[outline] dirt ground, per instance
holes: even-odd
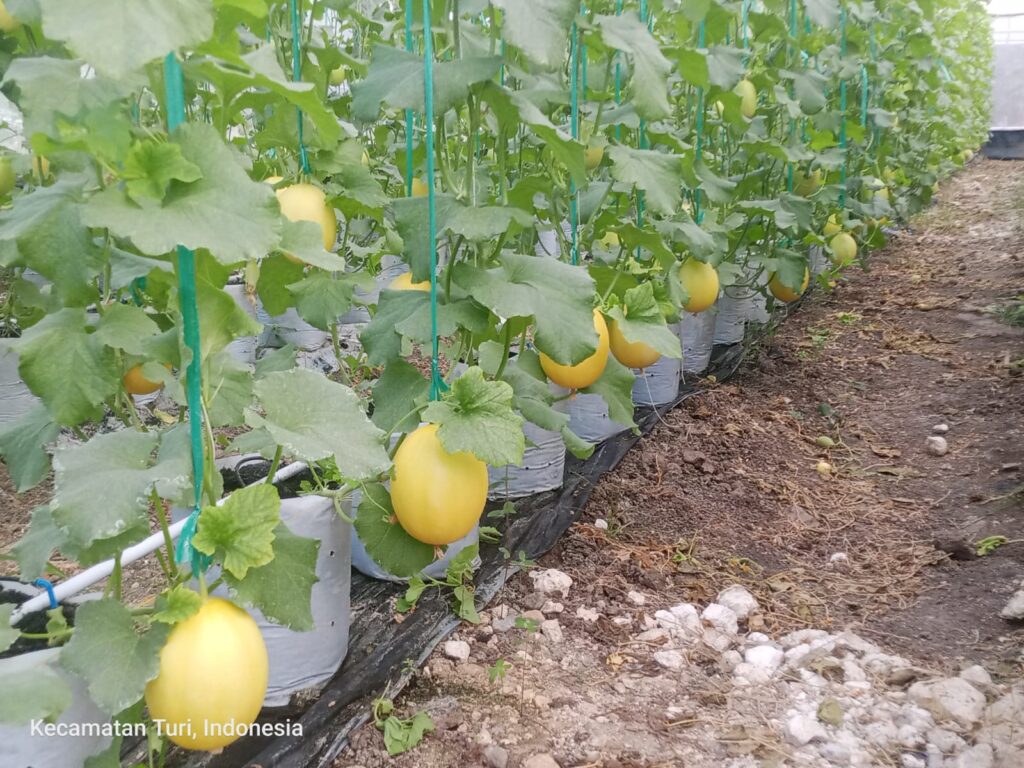
[[[743,584],[762,604],[749,629],[774,635],[805,627],[850,630],[916,663],[951,673],[977,661],[999,682],[1020,679],[1024,663],[1024,627],[997,616],[1024,574],[1024,311],[1012,316],[1024,290],[1024,168],[1016,163],[978,160],[943,187],[937,204],[871,259],[870,271],[853,270],[831,294],[817,293],[755,350],[739,376],[674,410],[597,488],[581,521],[539,565],[565,571],[574,580],[560,614],[548,609],[542,618],[557,618],[563,640],[520,629],[494,632],[501,610],[490,610],[482,627],[463,626],[458,636],[473,649],[468,663],[452,661],[440,648],[397,703],[400,714],[430,711],[438,728],[413,752],[389,759],[378,730],[366,726],[335,765],[407,768],[454,766],[719,766],[726,757],[748,756],[752,765],[785,763],[785,754],[759,731],[759,702],[747,702],[740,736],[724,715],[725,694],[714,669],[680,675],[656,666],[631,637],[650,613],[684,601],[706,605],[724,585]],[[494,604],[537,609],[528,573],[513,579]],[[1008,541],[984,556],[976,556],[977,542],[997,535]],[[942,431],[949,452],[932,456],[925,441]],[[817,470],[822,460],[833,467],[826,475]]]

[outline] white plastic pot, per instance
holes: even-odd
[[[636,377],[632,391],[633,402],[637,405],[661,405],[673,402],[678,395],[682,361],[678,358],[671,358],[662,356],[654,364],[643,369],[633,369]],[[675,334],[679,334],[680,324],[676,323],[668,326]]]
[[[740,342],[744,339],[746,322],[751,312],[753,290],[743,287],[730,287],[725,289],[718,301],[718,312],[714,332],[713,340],[715,344],[735,344]]]
[[[12,348],[12,339],[0,339],[0,426],[17,420],[30,410],[39,400],[31,392],[18,373],[19,358]]]
[[[81,768],[88,758],[106,749],[112,740],[109,734],[88,733],[87,728],[99,729],[110,721],[110,717],[94,703],[88,695],[85,683],[76,676],[63,670],[59,661],[61,648],[49,648],[0,659],[0,675],[29,672],[46,668],[58,674],[71,689],[71,704],[55,719],[54,726],[57,730],[52,734],[34,732],[31,724],[19,725],[0,722],[0,765],[4,768]],[[27,597],[39,591],[29,586],[3,581],[4,589],[23,587]],[[72,735],[68,729],[74,727],[87,735]]]
[[[613,420],[610,415],[608,405],[600,395],[578,393],[570,400],[569,407],[570,422],[569,426],[572,432],[591,443],[598,443],[612,436],[628,429],[628,427]]]
[[[535,246],[535,255],[539,257],[548,257],[557,259],[561,258],[561,242],[555,229],[538,229],[538,240]],[[572,229],[570,222],[564,219],[561,223],[561,227],[564,239],[567,243],[571,243]],[[584,254],[581,250],[578,256],[582,259]]]
[[[751,291],[749,310],[747,320],[750,322],[763,325],[769,323],[771,319],[771,315],[767,308],[767,285],[769,281],[769,274],[763,269],[758,276],[756,283],[762,288],[758,290]]]
[[[521,498],[530,495],[560,488],[563,482],[566,449],[560,432],[544,429],[527,421],[522,428],[527,442],[521,466],[489,467],[489,498],[502,500]],[[569,411],[568,400],[562,400],[554,404],[554,409],[564,413]]]
[[[680,338],[683,354],[681,373],[684,379],[687,374],[699,374],[708,369],[713,347],[717,313],[717,307],[713,307],[700,313],[682,313],[680,323]]]
[[[240,362],[247,365],[252,365],[256,363],[257,341],[256,335],[237,338],[227,345],[227,350]],[[254,319],[258,319],[256,306],[253,301],[248,295],[244,284],[228,284],[224,289],[247,314]]]
[[[829,261],[822,246],[810,246],[808,258],[809,262],[809,267],[812,279],[826,271],[829,267]]]
[[[377,580],[403,583],[408,581],[408,577],[400,577],[388,572],[373,560],[358,536],[358,532],[353,530],[351,563],[354,568],[364,575]],[[443,557],[431,563],[421,572],[428,577],[442,580],[450,563],[464,548],[477,544],[479,540],[479,525],[464,537],[448,545]],[[361,491],[355,490],[350,498],[352,509],[356,509],[361,499]],[[473,563],[474,569],[480,565],[479,556]]]

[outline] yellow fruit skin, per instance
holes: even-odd
[[[399,275],[388,284],[388,289],[393,290],[408,290],[429,292],[431,285],[429,280],[416,283],[413,283],[411,273],[407,272]]]
[[[616,232],[607,232],[599,241],[606,249],[611,250],[618,248],[620,244],[620,240]]]
[[[399,523],[410,536],[424,543],[437,546],[449,544],[466,536],[478,522],[486,503],[488,476],[486,464],[468,452],[448,453],[440,442],[437,425],[427,424],[410,433],[401,444],[394,458],[394,475],[390,490],[392,505]]]
[[[337,223],[334,211],[326,202],[325,193],[320,188],[309,184],[301,183],[277,189],[275,193],[284,216],[291,221],[307,221],[319,224],[322,230],[324,250],[329,251],[334,247],[337,232]]]
[[[610,345],[607,325],[600,311],[595,309],[593,314],[595,330],[599,336],[597,348],[594,354],[575,365],[563,365],[556,362],[542,352],[539,356],[543,370],[550,380],[563,387],[574,390],[586,388],[598,380],[606,368]]]
[[[21,22],[12,16],[7,10],[4,3],[0,0],[0,31],[7,32],[12,32],[21,26]]]
[[[655,363],[661,357],[660,353],[642,342],[628,342],[616,323],[612,321],[609,326],[610,342],[610,351],[619,362],[630,368],[645,368]]]
[[[164,386],[162,382],[155,382],[148,379],[142,373],[142,364],[134,366],[127,371],[123,378],[123,382],[125,389],[129,394],[136,395],[145,395],[150,394],[159,390]]]
[[[857,251],[857,246],[856,242],[852,236],[845,232],[836,235],[830,242],[830,246],[833,252],[834,260],[837,264],[844,265],[851,263],[856,259]]]
[[[783,284],[776,274],[773,274],[769,282],[769,289],[775,298],[785,303],[790,303],[797,300],[806,290],[809,284],[810,276],[809,270],[805,268],[802,284],[798,292],[793,291],[792,289]]]
[[[411,187],[412,196],[416,197],[427,196],[429,189],[426,183],[418,177],[413,179]]]
[[[756,88],[751,81],[744,79],[739,82],[734,90],[741,98],[741,112],[746,118],[751,119],[756,112],[757,104],[757,93]]]
[[[602,161],[604,154],[604,149],[601,145],[594,147],[588,147],[585,151],[585,166],[587,170],[593,170],[597,168]]]
[[[345,82],[347,75],[347,71],[345,65],[341,65],[330,72],[329,79],[330,84],[334,86],[339,86]]]
[[[690,258],[679,269],[679,278],[689,297],[688,302],[683,308],[686,312],[699,313],[711,307],[717,299],[719,291],[719,279],[716,269],[709,264]]]
[[[823,237],[828,238],[832,237],[843,231],[841,226],[838,222],[835,214],[832,214],[823,229]]]
[[[808,197],[812,195],[817,191],[821,184],[822,174],[820,169],[815,169],[808,177],[799,172],[795,173],[794,188],[794,193],[804,197]]]
[[[164,731],[175,745],[194,750],[217,750],[233,742],[238,736],[207,731],[218,724],[239,727],[253,723],[262,706],[267,686],[269,672],[267,651],[257,623],[247,613],[229,601],[211,597],[194,616],[174,626],[160,655],[160,673],[146,688],[145,698],[151,717],[164,722]]]

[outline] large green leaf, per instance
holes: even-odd
[[[402,359],[397,358],[390,361],[373,387],[374,406],[372,416],[373,422],[387,434],[399,431],[406,432],[416,428],[419,422],[417,406],[425,402],[429,393],[429,383],[416,367]]]
[[[635,13],[629,12],[621,15],[597,15],[594,21],[600,27],[604,42],[614,48],[629,54],[632,63],[629,85],[630,96],[638,114],[651,121],[667,117],[670,113],[668,94],[667,77],[671,69],[671,64],[662,53],[655,38]]]
[[[18,563],[20,576],[24,581],[32,581],[43,576],[50,558],[55,550],[63,546],[66,536],[55,524],[50,507],[44,505],[33,509],[28,530],[11,549]]]
[[[374,483],[363,486],[362,496],[356,512],[355,528],[370,557],[386,572],[401,578],[407,578],[419,573],[435,560],[435,548],[412,538],[398,523],[393,510],[389,493],[383,485]]]
[[[170,629],[166,624],[155,624],[146,629],[138,628],[129,608],[112,598],[84,602],[76,612],[75,630],[71,640],[61,653],[61,664],[87,682],[90,699],[110,714],[117,713],[138,701],[142,696],[147,683],[156,677],[159,671],[159,653],[165,642]]]
[[[570,27],[579,10],[577,0],[494,0],[493,4],[502,11],[502,37],[521,50],[530,59],[544,67],[553,68],[562,64],[568,48]]]
[[[121,350],[132,355],[144,355],[149,347],[151,338],[161,333],[161,329],[154,319],[142,308],[131,304],[114,304],[105,310],[93,335],[95,339],[112,348]]]
[[[438,435],[444,448],[450,453],[468,452],[492,466],[521,465],[525,442],[522,426],[524,421],[512,408],[513,391],[510,385],[502,381],[487,381],[480,367],[472,366],[456,379],[443,399],[429,403],[423,414],[424,420],[439,425]]]
[[[253,377],[248,366],[240,361],[228,350],[224,350],[208,357],[203,366],[203,383],[207,396],[207,412],[210,425],[215,427],[243,425],[245,409],[251,405]]]
[[[88,331],[85,309],[64,309],[47,317],[26,331],[15,346],[19,356],[19,374],[34,393],[41,398],[58,424],[71,426],[99,418],[102,413],[101,403],[117,391],[120,381],[115,362],[114,352]]]
[[[654,150],[634,149],[620,145],[613,145],[607,150],[612,162],[612,175],[616,180],[631,184],[644,191],[647,205],[654,211],[670,216],[677,212],[680,206],[681,198],[682,170],[680,157]]]
[[[54,455],[54,521],[67,532],[69,542],[77,547],[87,547],[97,540],[111,538],[123,533],[147,533],[149,494],[154,488],[162,497],[176,499],[186,489],[191,487],[189,450],[185,430],[172,430],[165,433],[124,430],[95,436],[88,443],[58,448]],[[160,450],[155,459],[152,455],[159,444]]]
[[[308,631],[314,628],[311,606],[311,590],[317,581],[316,566],[321,541],[294,535],[283,523],[279,523],[274,532],[273,559],[267,564],[249,569],[244,578],[236,579],[229,573],[226,580],[241,602],[258,609],[270,620],[297,631]]]
[[[609,406],[609,416],[616,422],[631,428],[636,428],[633,418],[634,408],[632,393],[635,377],[630,369],[618,362],[613,356],[609,355],[606,367],[598,381],[581,392],[589,394],[596,394],[601,396]]]
[[[654,349],[665,356],[679,359],[682,355],[679,337],[668,328],[654,295],[653,285],[649,282],[645,282],[625,292],[623,305],[613,307],[609,314],[627,341],[631,343],[640,342]]]
[[[333,457],[342,476],[348,479],[369,479],[388,469],[389,461],[382,444],[383,434],[368,418],[358,397],[350,388],[327,379],[319,373],[304,369],[296,369],[292,371],[268,374],[254,384],[255,395],[263,413],[250,410],[245,417],[249,426],[265,428],[288,455],[311,463]]]
[[[15,606],[12,604],[0,604],[0,653],[5,652],[20,636],[20,630],[10,626],[10,619]]]
[[[36,486],[45,477],[49,470],[49,457],[46,450],[58,436],[60,429],[44,405],[37,404],[19,419],[0,428],[0,453],[18,493],[22,493]]]
[[[463,262],[454,267],[454,282],[477,301],[503,318],[532,317],[536,320],[535,341],[538,348],[559,363],[576,364],[593,354],[596,348],[597,336],[593,326],[594,282],[584,268],[570,265],[554,259],[503,253],[500,259],[502,266],[494,269],[482,269]]]
[[[179,0],[169,3],[159,0],[98,0],[85,4],[71,0],[38,0],[42,13],[43,31],[48,38],[65,42],[72,51],[93,66],[100,73],[118,79],[130,79],[136,82],[145,82],[144,66],[155,60],[162,59],[170,52],[205,41],[213,33],[213,10],[211,0]]]
[[[312,273],[299,282],[289,285],[288,289],[293,295],[296,309],[303,320],[327,332],[337,323],[339,315],[348,311],[351,305],[356,283],[342,275],[333,275],[319,271]]]
[[[744,75],[745,69],[742,50],[728,46],[714,45],[708,49],[707,60],[708,78],[712,84],[724,90],[731,90]]]
[[[804,0],[804,4],[807,16],[816,24],[826,29],[832,29],[836,27],[839,21],[840,11],[838,0]]]
[[[203,178],[190,183],[172,181],[164,201],[134,201],[125,190],[112,186],[91,198],[85,207],[83,218],[89,226],[106,227],[118,236],[128,238],[145,254],[156,256],[170,252],[179,244],[194,249],[208,249],[221,264],[234,264],[245,260],[258,259],[277,248],[281,240],[282,220],[272,188],[249,177],[239,155],[225,144],[211,125],[187,123],[177,127],[170,140],[180,145],[182,157],[200,169]]]
[[[259,483],[235,491],[223,503],[203,508],[199,517],[197,532],[192,541],[195,549],[210,556],[216,556],[227,573],[238,579],[244,579],[249,570],[266,565],[273,559],[275,534],[280,518],[280,500],[277,489],[271,484]]]
[[[135,200],[143,202],[142,198],[150,198],[157,201],[163,200],[172,181],[190,183],[199,180],[202,174],[198,167],[183,157],[180,145],[172,143],[148,140],[135,145],[129,153],[125,163],[124,176],[128,193]]]
[[[14,670],[3,669],[0,673],[0,689],[5,693],[0,699],[0,724],[28,726],[33,720],[55,721],[60,714],[71,705],[72,691],[66,680],[56,671],[46,664],[38,664],[29,668]]]
[[[204,361],[214,354],[224,349],[226,345],[236,338],[258,334],[262,326],[245,311],[232,297],[219,287],[200,277],[196,283],[200,325],[200,342],[201,356]]]
[[[421,113],[424,108],[424,63],[421,55],[382,45],[375,45],[373,51],[373,57],[366,78],[352,85],[353,97],[352,104],[353,113],[357,120],[368,123],[376,120],[383,104],[395,109],[411,109]],[[435,114],[441,114],[465,100],[471,85],[492,79],[501,68],[501,57],[467,57],[451,62],[434,62],[433,73]]]

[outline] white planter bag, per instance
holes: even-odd
[[[352,532],[352,567],[370,578],[397,583],[406,583],[409,577],[400,577],[386,571],[372,559],[359,537],[357,531]],[[467,547],[477,544],[479,540],[479,525],[464,537],[448,545],[444,556],[427,566],[421,573],[431,578],[443,580],[447,569],[453,558]],[[351,507],[355,511],[361,499],[361,491],[357,490],[350,497]],[[478,556],[473,563],[474,570],[479,566],[480,560]]]
[[[662,405],[674,401],[679,392],[679,384],[681,373],[681,360],[677,358],[670,358],[662,356],[652,365],[644,369],[634,369],[636,379],[632,391],[633,402],[637,405]],[[678,334],[679,330],[678,323],[668,326],[672,331]]]
[[[347,654],[350,624],[351,549],[352,541],[351,526],[338,515],[330,498],[310,495],[281,500],[280,520],[295,535],[320,541],[316,569],[317,581],[312,588],[310,605],[315,628],[307,632],[295,631],[269,621],[258,609],[245,608],[259,625],[269,656],[269,677],[264,707],[286,706],[294,693],[315,689],[334,675]],[[229,589],[223,585],[214,592],[225,597],[230,597]],[[206,580],[216,579],[219,569],[211,568]],[[187,515],[189,510],[175,510],[175,518]],[[347,500],[342,507],[349,514]]]
[[[4,768],[81,768],[87,759],[107,748],[111,741],[110,736],[97,734],[81,735],[53,735],[33,734],[31,724],[20,725],[0,723],[0,765]],[[0,659],[0,674],[40,670],[44,667],[57,673],[68,685],[71,691],[71,703],[54,722],[59,725],[101,726],[109,723],[110,717],[95,704],[88,695],[86,684],[76,676],[64,671],[59,662],[60,648],[48,648]],[[2,585],[8,589],[23,587],[26,596],[33,596],[40,591],[27,585],[19,585],[5,580]]]
[[[256,363],[257,341],[257,335],[240,337],[227,344],[227,350],[240,362],[247,365],[252,365]],[[242,284],[228,284],[224,289],[247,314],[254,319],[257,319],[257,308],[246,293],[246,286]]]
[[[769,280],[769,276],[767,272],[762,270],[757,279],[757,284],[761,286],[761,290],[756,290],[751,292],[749,311],[747,319],[750,322],[763,325],[769,323],[771,319],[771,315],[767,308],[767,297],[766,293]]]
[[[744,339],[746,321],[751,312],[752,296],[750,289],[729,287],[725,289],[718,301],[718,311],[713,339],[715,344],[735,344],[740,342]]]
[[[683,354],[681,373],[683,378],[688,374],[700,374],[707,370],[709,365],[713,347],[717,312],[717,307],[713,307],[700,313],[682,313],[679,325],[679,333]]]
[[[378,303],[380,292],[384,289],[398,276],[409,271],[409,268],[400,257],[392,254],[384,254],[381,258],[380,266],[381,270],[375,277],[375,287],[369,292],[357,288],[354,292],[354,297],[363,304],[372,305]],[[369,323],[371,318],[367,306],[354,306],[347,313],[339,317],[339,324],[362,324]]]
[[[539,257],[549,257],[557,259],[561,258],[561,242],[557,234],[555,229],[546,229],[542,230],[538,230],[538,241],[535,245],[535,255]],[[564,239],[567,243],[571,243],[572,229],[570,222],[564,219],[561,223],[561,227]],[[578,255],[581,260],[586,253],[581,250]]]
[[[19,358],[11,347],[12,340],[3,338],[0,342],[0,426],[17,420],[30,410],[39,400],[31,392],[18,373]]]
[[[560,488],[563,482],[566,449],[560,432],[545,430],[527,421],[522,426],[527,443],[521,466],[488,467],[489,487],[488,498],[501,500],[521,498],[530,495]],[[554,409],[564,413],[569,410],[568,399],[554,403]]]
[[[823,247],[819,246],[810,246],[809,251],[809,268],[812,279],[823,273],[829,268],[830,264]]]
[[[575,434],[591,443],[598,443],[629,428],[613,420],[610,416],[607,403],[600,395],[577,393],[569,402],[570,428]]]

